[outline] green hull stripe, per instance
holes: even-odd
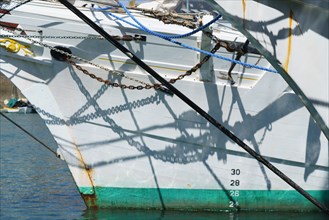
[[[101,187],[95,187],[95,196],[82,194],[88,207],[130,208],[151,209],[165,209],[196,210],[236,210],[233,204],[237,202],[241,210],[256,210],[260,211],[264,210],[297,211],[318,211],[319,209],[295,190],[273,190],[269,191],[263,190],[233,190],[225,191],[221,190],[183,189],[167,189],[145,188],[123,188]],[[312,196],[325,205],[329,207],[329,190],[324,191],[316,190],[308,191]],[[80,192],[89,192],[92,188],[84,187],[79,187]]]

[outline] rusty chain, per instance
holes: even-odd
[[[203,64],[207,62],[210,58],[212,56],[209,55],[205,56],[202,60],[202,61],[197,64],[192,68],[189,70],[185,72],[187,73],[179,75],[178,77],[174,79],[170,79],[169,82],[173,84],[178,80],[180,80],[184,78],[186,76],[188,76],[195,72],[202,67]],[[214,48],[209,52],[214,53],[221,47],[220,43],[217,43]]]
[[[132,85],[119,84],[111,81],[110,80],[106,80],[100,77],[99,77],[85,69],[84,69],[79,65],[75,63],[75,62],[68,58],[66,61],[75,67],[86,75],[90,76],[91,78],[96,80],[107,85],[113,86],[114,87],[118,87],[122,89],[128,89],[132,90],[136,89],[138,90],[155,88],[156,90],[161,89],[161,84],[153,84],[151,85],[147,84],[143,86],[141,85],[136,86]],[[202,61],[197,64],[189,70],[184,74],[179,75],[177,78],[170,79],[168,83],[174,84],[177,80],[181,80],[185,77],[190,75],[195,72],[202,67],[202,65],[208,61],[211,56],[207,54],[202,60]],[[212,48],[211,53],[215,53],[221,46],[218,42],[213,49]]]
[[[113,86],[114,87],[118,87],[122,89],[128,89],[132,90],[137,89],[137,90],[148,89],[154,88],[155,89],[161,89],[161,84],[153,84],[151,85],[147,84],[143,86],[141,85],[136,86],[132,85],[119,84],[111,81],[110,80],[106,80],[102,78],[95,75],[96,74],[91,73],[87,70],[83,68],[70,59],[66,59],[67,62],[75,67],[86,75],[90,76],[91,78],[96,80],[107,85]]]

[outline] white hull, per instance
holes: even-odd
[[[178,98],[156,90],[133,90],[109,87],[88,76],[65,62],[58,61],[51,57],[49,48],[24,38],[14,38],[24,45],[29,45],[35,56],[26,56],[24,51],[13,53],[1,48],[0,71],[12,80],[34,106],[45,122],[58,144],[61,154],[66,161],[77,185],[89,206],[144,208],[197,209],[234,210],[238,208],[248,210],[314,210],[318,209],[299,195],[286,183],[252,157]],[[255,150],[266,158],[303,188],[322,202],[326,203],[329,188],[328,167],[328,140],[314,122],[310,114],[298,97],[291,91],[283,78],[278,74],[236,66],[233,77],[236,82],[232,87],[226,76],[230,63],[213,58],[214,76],[200,71],[179,81],[173,85]],[[16,23],[26,30],[42,30],[44,36],[59,36],[56,38],[43,38],[44,45],[69,47],[73,54],[111,69],[123,71],[126,76],[148,83],[155,83],[154,79],[135,65],[120,52],[104,40],[72,38],[65,39],[60,36],[87,36],[96,33],[70,12],[59,5],[36,1],[20,7],[3,17],[3,21]],[[127,42],[123,43],[160,74],[168,79],[176,77],[200,61],[200,54],[181,48],[125,25],[119,25],[100,13],[82,9],[91,19],[100,21],[103,28],[112,35],[133,34],[146,35],[146,42]],[[137,85],[136,81],[110,74],[91,65],[78,62],[82,67],[101,78],[127,85]],[[172,25],[162,25],[160,21],[139,17],[150,29],[170,34],[187,33],[188,29]],[[183,40],[187,44],[198,47],[202,39],[200,33]],[[260,56],[251,55],[244,60],[255,64]],[[218,54],[232,58],[232,54],[221,48]],[[221,36],[228,39],[238,34],[233,32]],[[266,60],[262,59],[258,64],[270,68]],[[219,196],[211,199],[206,193]],[[2,29],[1,34],[12,34]],[[27,31],[28,36],[36,33]]]
[[[257,42],[255,45],[281,74],[287,81],[294,91],[302,92],[301,99],[315,118],[318,125],[329,139],[329,65],[327,64],[329,59],[329,31],[327,27],[329,16],[329,5],[328,1],[322,1],[308,0],[304,1],[298,0],[274,0],[255,1],[251,0],[233,1],[223,1],[219,0],[217,10],[237,28],[248,37],[251,42]]]

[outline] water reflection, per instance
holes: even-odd
[[[121,210],[101,209],[99,210],[86,210],[83,215],[81,219],[102,219],[117,220],[132,219],[137,220],[141,219],[146,220],[150,219],[167,220],[195,220],[199,219],[206,220],[261,220],[265,219],[270,220],[286,220],[290,219],[307,220],[312,220],[316,219],[319,220],[323,220],[327,219],[327,215],[320,213],[298,213],[256,212],[239,213],[219,212],[196,212],[192,211],[188,212],[184,211],[171,211],[149,210]]]

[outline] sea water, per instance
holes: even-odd
[[[11,122],[2,116],[0,116],[0,220],[15,219],[106,219],[159,219],[163,220],[172,219],[189,219],[193,220],[200,219],[247,220],[282,220],[289,219],[308,220],[327,219],[328,216],[320,212],[314,213],[242,212],[238,213],[216,212],[195,212],[148,210],[120,210],[106,209],[88,210],[85,205],[80,195],[68,168],[65,162],[55,156],[52,152],[32,138]],[[52,150],[56,151],[57,147],[55,142],[44,123],[38,114],[21,114],[7,113],[5,115],[29,132]]]

